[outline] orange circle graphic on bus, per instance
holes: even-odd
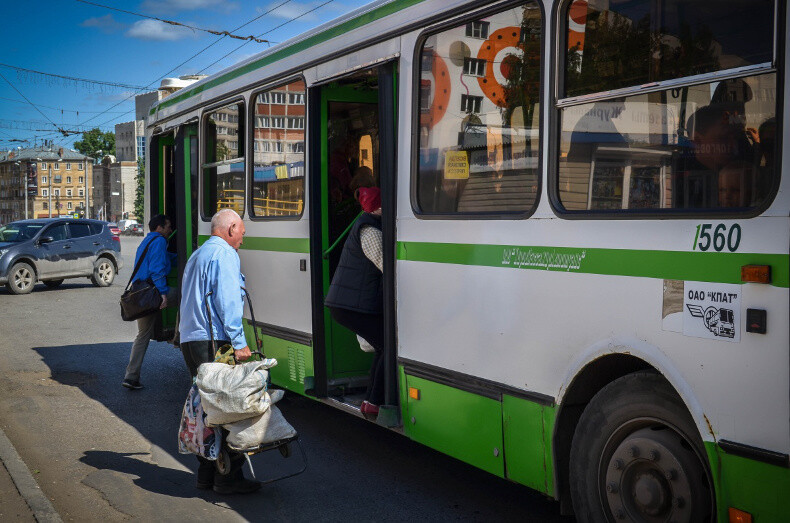
[[[435,51],[431,51],[431,61],[432,59],[431,73],[434,79],[433,99],[429,111],[421,115],[421,126],[431,128],[437,124],[443,117],[447,110],[451,92],[449,73],[448,67],[444,61]],[[421,81],[421,88],[431,88],[431,80],[423,78]]]
[[[520,58],[523,52],[519,47],[519,38],[521,29],[517,27],[505,27],[493,32],[488,39],[481,46],[476,58],[485,60],[487,65],[484,77],[478,78],[478,82],[484,94],[499,107],[505,107],[504,88],[502,84],[506,79],[512,67]],[[509,48],[513,50],[508,52]]]

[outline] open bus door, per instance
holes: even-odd
[[[345,234],[361,210],[352,191],[356,168],[367,167],[372,171],[374,183],[382,189],[382,222],[384,261],[384,289],[386,392],[387,415],[379,415],[379,423],[389,426],[398,424],[397,408],[398,400],[395,359],[394,306],[394,269],[395,91],[395,62],[372,69],[362,71],[311,90],[310,104],[321,117],[313,119],[312,135],[320,139],[319,147],[311,147],[311,193],[321,197],[311,199],[311,257],[313,281],[315,394],[343,404],[348,408],[358,408],[364,397],[373,355],[362,351],[355,334],[333,320],[324,302],[345,241]]]
[[[150,206],[148,216],[164,214],[171,218],[174,232],[168,241],[168,252],[177,253],[177,262],[173,264],[171,271],[167,278],[168,287],[179,288],[184,268],[189,257],[197,245],[197,231],[196,216],[191,210],[192,203],[197,201],[193,194],[197,189],[197,168],[198,154],[196,125],[181,126],[176,132],[155,136],[149,149],[150,155]],[[159,341],[168,341],[173,338],[178,306],[175,302],[160,312],[154,331],[153,338]]]

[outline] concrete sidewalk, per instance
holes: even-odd
[[[21,459],[13,445],[0,428],[0,521],[49,522],[58,522],[62,521],[50,502],[41,490],[27,467]]]

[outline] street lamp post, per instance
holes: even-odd
[[[53,217],[52,216],[52,164],[50,161],[48,164],[48,200],[49,198],[48,204],[49,218]]]

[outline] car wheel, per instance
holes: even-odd
[[[17,295],[26,294],[31,292],[36,282],[36,276],[32,267],[26,263],[18,263],[13,266],[9,272],[8,281],[6,285],[10,292]]]
[[[58,287],[63,283],[64,279],[59,279],[55,280],[50,280],[42,282],[46,285],[46,286],[50,288],[54,288]]]
[[[584,410],[574,434],[570,456],[570,488],[574,512],[579,521],[592,522],[634,521],[638,522],[665,521],[712,521],[716,518],[711,481],[703,445],[696,426],[681,399],[662,376],[648,372],[637,372],[617,379],[598,392]]]
[[[94,264],[93,276],[90,278],[93,284],[98,287],[108,287],[113,283],[115,276],[115,268],[113,263],[107,257],[101,257]]]

